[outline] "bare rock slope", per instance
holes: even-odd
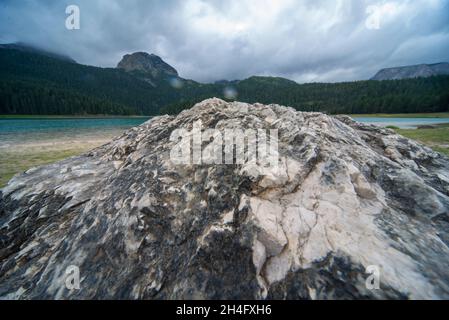
[[[129,54],[125,55],[119,63],[118,62],[117,68],[121,69],[127,72],[138,72],[145,75],[148,75],[154,78],[171,76],[176,77],[178,76],[178,72],[171,66],[165,62],[158,56],[144,52],[135,52],[137,53]]]
[[[253,105],[210,98],[177,116],[157,117],[127,132],[111,142],[84,155],[34,169],[16,177],[0,192],[0,297],[4,299],[57,298],[67,299],[108,298],[140,299],[229,298],[260,299],[449,298],[449,159],[392,131],[358,123],[347,117],[333,117],[318,113],[304,113],[276,105]],[[250,162],[232,165],[174,164],[169,155],[176,142],[170,140],[171,133],[178,128],[190,129],[196,120],[201,120],[204,128],[279,129],[279,166],[275,168]],[[68,266],[79,266],[81,283],[79,290],[68,290],[65,284]],[[372,265],[379,270],[380,290],[373,289],[366,284]]]
[[[380,70],[371,80],[393,80],[408,79],[424,77],[425,78],[433,76],[442,75],[449,75],[449,63],[439,63],[435,64],[425,64],[410,66],[388,68]]]

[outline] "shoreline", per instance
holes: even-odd
[[[417,118],[439,118],[444,119],[449,118],[449,112],[438,112],[436,113],[411,113],[407,114],[402,113],[396,114],[386,114],[382,113],[370,114],[345,114],[353,118],[406,118],[410,119]]]
[[[83,140],[46,143],[38,143],[36,144],[30,143],[19,145],[15,145],[13,148],[9,147],[1,147],[0,152],[2,155],[0,158],[0,189],[4,187],[13,176],[26,171],[32,168],[53,163],[74,156],[80,155],[102,145],[112,140],[97,139],[99,140],[81,141]]]
[[[0,189],[4,187],[14,175],[27,171],[32,168],[57,162],[73,156],[77,156],[108,143],[121,134],[121,132],[116,132],[106,135],[100,131],[98,136],[86,135],[87,136],[68,137],[68,136],[52,138],[20,141],[13,141],[6,143],[0,145]]]
[[[124,116],[102,115],[83,116],[57,115],[0,115],[0,120],[54,120],[52,119],[58,120],[69,119],[67,120],[74,119],[149,119],[153,116]]]

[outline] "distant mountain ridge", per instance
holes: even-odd
[[[443,62],[442,63],[430,64],[424,64],[409,66],[386,68],[379,71],[372,79],[373,80],[381,81],[382,80],[394,80],[409,79],[423,77],[428,77],[440,75],[449,75],[449,63]]]
[[[1,45],[0,53],[0,114],[71,115],[94,114],[129,115],[141,115],[174,114],[191,107],[197,102],[213,97],[252,103],[274,104],[287,105],[302,111],[317,111],[329,113],[392,113],[445,112],[449,111],[449,76],[441,76],[395,81],[358,81],[342,83],[316,83],[300,84],[284,78],[274,77],[253,76],[243,80],[223,81],[212,83],[202,83],[181,78],[176,70],[156,55],[140,52],[125,56],[115,68],[103,68],[78,64],[71,59],[36,49],[25,48],[17,45]]]

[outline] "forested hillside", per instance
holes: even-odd
[[[26,51],[4,48],[0,48],[0,114],[74,114],[153,115],[163,113],[173,114],[190,107],[196,102],[211,97],[226,98],[225,92],[230,89],[236,94],[233,98],[246,102],[276,103],[291,106],[302,111],[321,111],[331,113],[395,113],[440,112],[449,111],[449,76],[386,81],[363,81],[331,84],[317,83],[300,85],[287,79],[270,77],[253,77],[240,81],[223,81],[212,84],[204,84],[180,78],[162,78],[149,81],[120,69],[112,68],[101,68],[82,65],[69,61]]]
[[[37,54],[15,50],[0,49],[0,80],[2,91],[0,97],[0,113],[25,113],[38,114],[42,111],[39,107],[49,100],[54,102],[54,108],[47,111],[51,114],[71,114],[70,110],[80,114],[88,112],[99,104],[108,103],[112,114],[123,114],[123,107],[135,114],[156,114],[161,106],[166,103],[162,87],[157,90],[148,84],[118,69],[91,67],[60,60]],[[91,102],[77,110],[78,103],[80,99]],[[14,90],[14,83],[20,82],[20,86]],[[25,87],[25,91],[20,90]]]
[[[0,114],[56,115],[80,115],[84,114],[125,115],[131,115],[136,114],[135,109],[125,105],[121,105],[110,100],[98,98],[94,96],[80,94],[75,91],[62,88],[49,82],[41,81],[29,81],[11,80],[9,81],[0,81]]]
[[[436,76],[436,77],[386,81],[362,81],[330,84],[320,83],[304,84],[300,85],[293,82],[280,82],[278,78],[268,78],[254,77],[231,84],[238,94],[237,99],[240,101],[253,103],[258,102],[266,104],[273,103],[290,106],[302,111],[320,111],[332,114],[397,113],[442,112],[449,112],[449,76]],[[185,101],[181,101],[164,107],[161,111],[170,114],[177,113],[181,110],[191,106],[193,102],[199,101],[202,99],[192,99]]]
[[[253,79],[242,81],[238,86],[239,100],[252,101],[258,100],[262,103],[277,103],[292,106],[299,110],[308,111],[324,111],[331,113],[392,113],[432,112],[449,111],[449,77],[442,76],[440,77],[411,79],[407,80],[385,81],[363,81],[331,84],[319,83],[286,86],[282,88],[271,86]]]

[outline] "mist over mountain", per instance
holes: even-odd
[[[0,44],[0,49],[12,49],[25,52],[33,53],[46,56],[52,58],[64,61],[73,63],[77,63],[75,60],[70,57],[65,55],[52,52],[24,43],[23,43],[17,42],[19,43],[4,44]]]
[[[135,0],[131,1],[114,0],[102,1],[81,0],[73,1],[21,1],[5,0],[0,2],[0,43],[19,41],[45,46],[48,50],[67,53],[80,63],[104,67],[115,67],[125,53],[143,51],[156,54],[180,71],[183,77],[209,83],[224,79],[245,79],[253,75],[273,75],[295,80],[300,83],[311,82],[334,82],[370,79],[380,68],[447,61],[449,49],[449,0],[397,0],[393,1],[363,0],[326,1],[322,0],[297,0],[259,1],[255,0],[227,1],[180,0],[160,1]],[[68,4],[77,4],[81,10],[81,29],[69,32],[64,25],[65,9]],[[373,15],[380,19],[379,29],[368,28],[366,22]],[[376,8],[374,13],[366,13],[369,7]]]

